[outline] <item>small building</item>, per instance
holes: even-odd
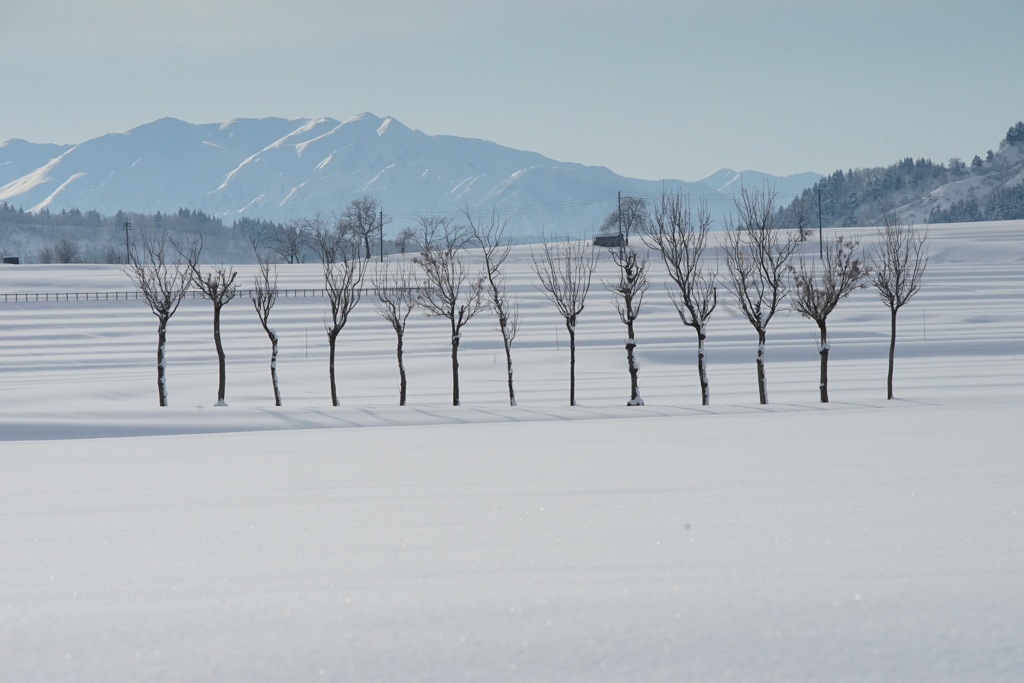
[[[16,264],[14,265],[20,264],[20,258],[16,256],[6,256],[2,258],[4,264]]]
[[[628,246],[628,237],[621,234],[606,234],[602,235],[595,235],[593,241],[593,246],[610,247],[614,248],[619,247]]]

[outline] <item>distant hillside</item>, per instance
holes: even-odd
[[[167,117],[125,132],[105,135],[73,146],[35,145],[14,139],[0,146],[0,201],[29,212],[96,211],[109,217],[119,211],[170,214],[185,206],[230,223],[240,218],[280,221],[342,211],[351,201],[367,194],[378,200],[393,219],[396,232],[422,214],[458,215],[462,207],[514,216],[509,226],[521,240],[542,234],[589,234],[614,209],[617,194],[652,197],[667,187],[707,199],[713,213],[723,217],[732,207],[730,179],[752,173],[798,192],[819,177],[809,175],[778,179],[753,172],[722,171],[712,177],[726,181],[716,188],[703,181],[644,180],[619,176],[607,168],[555,161],[537,153],[511,149],[485,140],[426,134],[392,119],[365,113],[341,122],[329,118],[287,119],[244,119],[198,125]]]
[[[1024,219],[1024,122],[1019,122],[1010,128],[996,151],[989,150],[984,156],[976,155],[970,163],[955,158],[944,164],[925,159],[906,158],[888,167],[839,171],[820,179],[778,213],[783,226],[794,228],[800,225],[818,226],[819,198],[822,224],[826,226],[880,225],[884,213],[894,211],[907,221],[920,224],[924,223]]]

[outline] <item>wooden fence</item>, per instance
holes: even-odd
[[[0,293],[0,299],[6,303],[31,302],[84,301],[99,301],[138,300],[142,299],[141,292],[135,291],[95,292],[55,292],[33,293]],[[327,289],[278,289],[278,298],[326,297]],[[185,297],[195,299],[203,297],[199,290],[190,290]],[[237,297],[252,297],[254,290],[238,290]],[[364,296],[369,291],[364,287],[361,291]]]

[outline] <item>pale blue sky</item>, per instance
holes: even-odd
[[[561,160],[603,165],[631,177],[695,180],[723,167],[787,174],[889,164],[904,156],[966,159],[996,146],[1010,125],[1024,118],[1024,0],[839,1],[527,0],[500,4],[483,0],[180,0],[157,2],[150,0],[0,0],[0,140],[17,137],[36,142],[76,142],[171,115],[195,123],[262,116],[347,118],[364,111],[390,116],[427,133],[480,137]]]

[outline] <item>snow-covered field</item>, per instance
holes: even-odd
[[[597,281],[579,326],[578,408],[567,408],[568,354],[564,326],[531,283],[528,247],[515,249],[510,277],[522,300],[522,328],[514,348],[518,408],[507,406],[500,337],[484,314],[465,328],[461,355],[463,407],[451,407],[446,322],[413,315],[406,343],[410,405],[399,408],[393,333],[366,298],[339,337],[339,409],[330,406],[322,298],[282,298],[270,319],[283,338],[279,369],[285,406],[273,408],[267,340],[247,299],[226,307],[223,334],[228,356],[227,407],[214,407],[217,381],[209,302],[188,300],[169,325],[169,409],[156,408],[155,319],[140,301],[0,303],[0,681],[493,681],[1016,681],[1024,679],[1024,257],[1024,222],[932,227],[931,262],[923,292],[900,315],[895,401],[884,401],[889,314],[870,290],[856,292],[831,318],[830,405],[817,404],[816,327],[793,313],[771,322],[767,350],[770,406],[757,405],[753,330],[723,303],[709,327],[710,407],[700,407],[692,330],[681,325],[659,283],[637,325],[644,407],[629,407],[622,325]],[[2,293],[129,291],[129,280],[115,268],[96,266],[0,266]],[[317,266],[281,266],[281,287],[319,287]]]

